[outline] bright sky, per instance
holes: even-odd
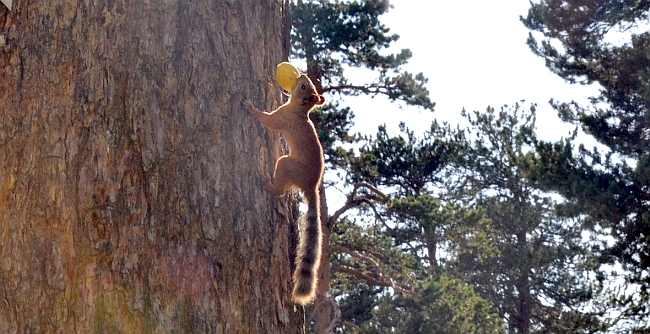
[[[597,88],[568,84],[545,67],[544,60],[534,55],[526,43],[529,33],[518,17],[526,15],[529,5],[528,0],[502,0],[496,1],[474,0],[441,1],[437,0],[391,0],[393,8],[379,18],[391,31],[401,37],[389,52],[395,53],[404,48],[411,49],[413,56],[404,69],[412,73],[422,72],[429,79],[427,87],[436,106],[433,113],[418,108],[405,106],[401,109],[381,96],[373,99],[366,96],[354,97],[345,97],[344,104],[350,106],[355,114],[353,132],[375,135],[379,125],[386,124],[391,133],[398,134],[398,125],[401,120],[417,135],[429,130],[431,122],[435,119],[467,127],[467,122],[459,115],[463,108],[469,111],[483,111],[490,105],[497,110],[505,104],[511,106],[523,99],[527,110],[531,102],[537,104],[537,137],[542,140],[556,141],[572,132],[575,127],[560,121],[555,110],[548,104],[548,100],[586,102],[586,98],[597,94]],[[345,200],[342,190],[329,188],[328,199],[332,211],[338,209]],[[347,75],[352,82],[362,83],[367,73],[350,71]],[[595,140],[581,133],[577,139],[589,148],[597,144]],[[326,179],[337,180],[335,176],[326,174]]]
[[[474,0],[440,1],[436,0],[391,0],[393,8],[379,18],[391,31],[401,37],[389,52],[396,53],[405,48],[411,49],[413,56],[404,69],[412,73],[422,72],[429,79],[427,87],[436,106],[433,113],[405,105],[402,109],[381,96],[373,99],[366,96],[346,97],[344,103],[350,106],[355,114],[353,132],[375,135],[379,125],[386,124],[390,132],[396,135],[399,131],[398,125],[401,120],[418,135],[429,129],[433,120],[444,121],[464,127],[468,124],[459,114],[464,107],[468,111],[483,111],[490,105],[497,110],[505,104],[513,105],[523,99],[527,110],[531,102],[537,104],[537,137],[543,140],[556,141],[573,131],[574,126],[561,122],[555,110],[548,104],[548,100],[586,102],[586,98],[597,94],[597,88],[568,84],[545,67],[544,60],[534,55],[526,43],[529,33],[518,17],[526,15],[529,5],[528,0],[502,0],[496,1]],[[336,210],[345,200],[340,190],[328,189],[328,200],[331,210]],[[596,145],[595,140],[581,133],[577,139],[588,147]],[[356,75],[362,83],[364,73],[350,72],[346,75],[353,83]]]
[[[431,99],[436,103],[435,113],[431,113],[407,106],[400,110],[381,98],[369,99],[364,96],[349,102],[356,114],[354,131],[375,134],[378,125],[385,123],[396,132],[399,121],[405,121],[408,127],[419,134],[428,129],[433,119],[444,120],[454,123],[463,122],[459,114],[463,107],[470,111],[477,110],[482,111],[491,106],[498,110],[504,104],[512,105],[522,99],[526,100],[526,106],[533,102],[538,104],[537,125],[538,138],[548,140],[556,140],[567,135],[574,127],[560,122],[556,112],[549,106],[548,101],[552,98],[559,101],[584,101],[587,96],[595,95],[595,88],[568,84],[544,67],[544,61],[533,54],[525,43],[529,32],[518,19],[520,15],[525,16],[529,5],[527,0],[504,0],[496,1],[474,0],[443,1],[421,0],[392,0],[394,8],[380,18],[382,22],[401,38],[395,44],[394,53],[403,48],[409,48],[414,55],[404,68],[411,73],[423,72],[429,80],[428,87]]]

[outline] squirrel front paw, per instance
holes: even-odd
[[[245,99],[243,103],[245,108],[251,113],[254,113],[258,111],[258,110],[249,99]]]

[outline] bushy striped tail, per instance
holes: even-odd
[[[315,299],[316,293],[317,276],[321,255],[321,250],[322,236],[321,232],[318,187],[310,194],[305,193],[308,203],[308,211],[298,220],[299,232],[299,243],[297,247],[296,266],[293,276],[294,287],[292,297],[294,301],[303,305],[310,303]]]

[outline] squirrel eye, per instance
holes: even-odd
[[[304,84],[301,86],[301,90],[304,91],[306,90],[306,86]]]

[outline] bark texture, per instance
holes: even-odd
[[[282,23],[287,14],[283,0],[109,1],[40,1],[14,0],[12,12],[1,7],[0,11],[0,333],[297,333],[303,331],[303,314],[290,301],[294,217],[282,202],[263,191],[262,175],[270,172],[281,145],[276,135],[269,134],[243,109],[242,102],[247,96],[269,110],[275,108],[282,98],[271,73],[286,55],[286,38]]]

